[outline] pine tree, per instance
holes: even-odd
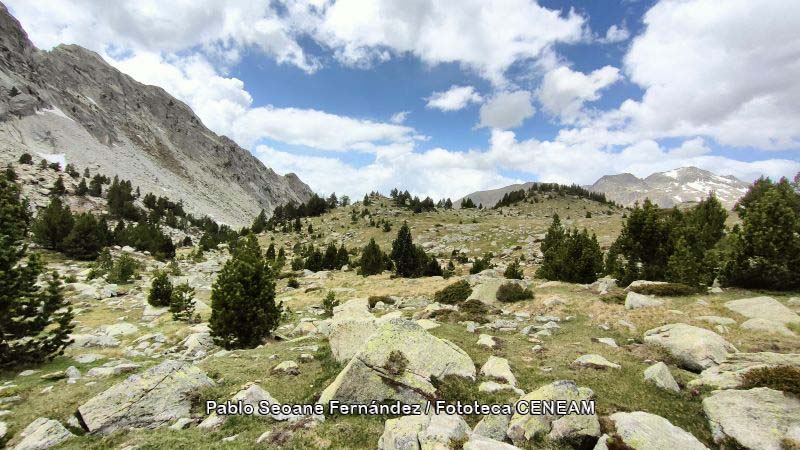
[[[373,238],[369,240],[371,241],[363,248],[361,256],[360,267],[360,273],[365,276],[380,274],[384,270],[385,266],[384,262],[385,258],[383,253]]]
[[[267,261],[275,261],[276,258],[275,247],[274,243],[270,243],[270,244],[265,254],[265,257]]]
[[[73,316],[71,307],[63,298],[60,280],[56,272],[51,273],[43,287],[36,284],[44,266],[36,255],[30,255],[25,263],[21,263],[27,252],[24,241],[30,221],[26,202],[20,200],[19,189],[16,185],[0,178],[0,366],[10,366],[28,363],[37,363],[48,360],[63,353],[64,348],[70,343],[69,334],[74,327],[71,323]]]
[[[266,212],[262,209],[259,215],[255,218],[253,223],[251,226],[251,231],[256,234],[260,234],[266,229],[268,220],[266,216]]]
[[[339,269],[346,265],[349,265],[350,261],[349,260],[349,255],[346,248],[345,249],[344,244],[341,244],[337,252],[336,259],[336,268]]]
[[[80,196],[85,196],[88,192],[89,190],[86,183],[85,178],[81,178],[81,179],[78,185],[75,190],[75,195]]]
[[[332,270],[337,269],[337,249],[334,243],[332,241],[327,247],[325,252],[323,258],[322,264],[324,269],[328,270]]]
[[[281,306],[275,304],[275,290],[274,275],[262,257],[261,250],[254,235],[250,234],[237,247],[231,258],[226,263],[212,287],[212,312],[209,324],[214,341],[226,348],[251,348],[257,346],[277,328],[281,315]]]
[[[169,306],[173,292],[173,286],[166,272],[162,271],[156,271],[152,279],[150,291],[148,295],[148,302],[151,306],[160,307]]]
[[[54,197],[48,206],[41,211],[33,225],[32,229],[35,241],[45,248],[52,249],[61,250],[63,242],[71,231],[74,223],[73,217],[69,207],[64,205],[59,197]]]
[[[285,264],[286,260],[286,256],[285,249],[281,247],[278,252],[276,259],[276,266],[281,267]]]
[[[17,175],[15,171],[14,170],[13,165],[9,164],[5,170],[5,177],[7,181],[14,182],[17,180]]]
[[[671,282],[680,283],[693,287],[700,287],[703,282],[702,276],[704,272],[702,262],[695,251],[690,246],[684,237],[680,237],[675,244],[675,250],[668,260],[666,279]]]
[[[190,287],[187,283],[183,283],[174,287],[171,294],[169,305],[170,312],[172,313],[173,320],[180,321],[190,321],[193,317],[195,308],[194,297],[194,289]]]
[[[63,241],[63,252],[69,257],[80,260],[94,260],[99,254],[105,244],[105,236],[108,232],[104,223],[98,222],[94,215],[88,212],[78,215],[76,218],[70,232]]]
[[[61,196],[65,194],[66,194],[66,189],[64,184],[63,179],[60,175],[54,183],[54,184],[50,191],[50,195],[55,196]]]
[[[508,279],[523,279],[523,272],[520,266],[519,259],[515,259],[511,264],[509,264],[504,272],[504,277]]]
[[[399,230],[396,238],[392,244],[392,250],[390,256],[394,263],[396,272],[400,277],[414,277],[418,270],[417,253],[414,246],[410,229],[405,221]]]
[[[334,308],[339,305],[339,301],[335,297],[335,293],[330,290],[323,301],[324,317],[332,317]]]
[[[121,182],[116,175],[113,181],[107,192],[107,197],[108,209],[110,217],[132,220],[139,220],[139,212],[134,203],[133,189],[130,181],[122,180]]]
[[[97,173],[91,180],[89,184],[89,188],[88,195],[95,197],[101,197],[102,193],[102,187],[104,179]]]
[[[741,227],[732,232],[730,242],[731,251],[722,268],[722,281],[728,285],[750,288],[777,290],[792,290],[800,287],[800,211],[800,197],[786,179],[774,184],[768,180],[757,181],[745,197],[747,206],[739,208],[743,219]]]

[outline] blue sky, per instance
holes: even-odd
[[[100,0],[58,0],[47,3],[12,0],[7,4],[39,48],[48,49],[62,42],[84,45],[141,82],[159,85],[191,106],[209,128],[232,138],[280,173],[295,172],[318,192],[356,195],[397,186],[421,195],[458,197],[474,190],[492,188],[519,181],[538,180],[588,184],[604,174],[630,172],[640,176],[689,164],[750,180],[760,176],[791,176],[800,170],[800,60],[800,4],[793,2],[730,0],[723,9],[713,0],[538,1],[327,0],[155,2],[133,1],[110,5]]]

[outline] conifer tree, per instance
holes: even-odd
[[[170,299],[169,306],[170,311],[172,314],[173,320],[180,321],[190,321],[193,317],[195,308],[194,297],[194,289],[190,287],[187,283],[181,283],[173,288]]]
[[[265,254],[265,257],[267,261],[275,261],[276,258],[275,247],[274,243],[270,243],[267,250]]]
[[[69,257],[81,260],[94,260],[99,254],[106,242],[105,242],[108,231],[103,222],[99,222],[93,214],[87,212],[77,216],[72,227],[70,232],[63,241],[63,252]]]
[[[68,206],[65,206],[59,197],[53,197],[47,207],[40,211],[38,216],[32,227],[35,241],[45,248],[58,250],[62,250],[62,245],[64,240],[72,230],[74,220],[71,212]]]
[[[226,263],[212,287],[212,312],[209,324],[214,341],[226,348],[251,348],[257,346],[277,328],[281,315],[281,306],[275,304],[275,290],[274,275],[262,257],[261,250],[254,235],[248,234],[236,248],[233,255]]]
[[[50,195],[55,196],[61,196],[65,194],[66,193],[66,189],[64,184],[63,179],[60,175],[54,183],[54,184],[50,191]]]
[[[89,190],[85,180],[85,178],[81,178],[81,179],[78,185],[75,190],[75,195],[80,196],[86,196]]]
[[[266,212],[262,209],[259,215],[255,218],[253,223],[251,226],[251,231],[256,234],[260,234],[266,229],[268,220],[266,216]]]
[[[322,267],[327,270],[332,270],[337,269],[337,249],[334,243],[332,241],[327,247],[323,257]]]
[[[0,179],[0,367],[46,361],[63,353],[64,348],[70,343],[69,334],[72,330],[72,309],[63,297],[60,280],[57,272],[52,272],[43,286],[37,285],[37,281],[44,268],[37,255],[32,255],[22,262],[28,252],[24,241],[30,222],[26,203],[20,199],[19,188],[8,180]]]
[[[340,269],[344,266],[350,263],[349,259],[349,255],[347,250],[344,246],[344,244],[341,244],[337,252],[336,259],[336,268]]]
[[[152,279],[150,291],[148,295],[148,302],[151,306],[160,307],[170,306],[170,304],[173,292],[173,286],[166,272],[162,271],[156,271]]]
[[[397,274],[402,277],[414,277],[418,270],[417,252],[414,246],[410,229],[405,221],[399,230],[396,238],[392,244],[392,250],[390,256],[394,263]]]
[[[504,277],[508,279],[523,279],[523,272],[520,266],[519,259],[515,259],[511,264],[509,264],[504,272]]]
[[[89,184],[89,190],[88,192],[90,196],[97,197],[101,197],[102,193],[102,187],[104,179],[97,173],[91,180]]]
[[[360,273],[365,276],[380,274],[385,269],[385,258],[383,253],[373,238],[362,250],[360,265]]]
[[[9,164],[5,170],[5,177],[7,181],[14,182],[17,180],[17,175],[15,171],[14,170],[13,165]]]
[[[276,259],[276,265],[280,267],[281,267],[285,264],[286,260],[286,256],[285,249],[281,247],[278,252]]]

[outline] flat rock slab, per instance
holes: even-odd
[[[664,362],[659,362],[652,365],[644,371],[644,379],[663,389],[679,392],[680,388],[669,370],[668,366]]]
[[[756,388],[748,390],[728,390],[716,391],[706,398],[702,402],[715,442],[720,443],[730,438],[744,448],[755,450],[783,450],[782,442],[787,436],[800,422],[800,399],[785,393],[767,388]]]
[[[480,370],[480,374],[489,378],[506,382],[512,386],[516,386],[516,379],[511,370],[509,363],[507,359],[494,356],[490,356],[487,361]]]
[[[674,425],[663,417],[645,412],[638,411],[627,413],[621,412],[610,415],[609,419],[614,422],[617,435],[628,447],[637,450],[707,450],[709,449],[690,433]]]
[[[601,355],[593,354],[579,356],[572,364],[573,367],[583,367],[597,369],[621,369],[620,365],[609,361]]]
[[[624,307],[629,310],[645,308],[662,306],[664,305],[664,301],[660,299],[644,295],[631,291],[629,291],[626,296]]]
[[[107,434],[120,429],[133,428],[154,428],[170,423],[176,419],[190,415],[191,401],[191,394],[204,387],[214,385],[213,381],[198,368],[186,362],[168,360],[140,374],[133,375],[94,397],[78,408],[78,413],[84,428],[90,433]]]
[[[725,307],[750,319],[764,319],[784,324],[795,323],[800,324],[800,316],[774,298],[766,296],[762,296],[731,301],[724,303]]]
[[[55,420],[40,417],[29,424],[21,433],[22,440],[13,448],[16,450],[38,450],[53,447],[75,436],[70,432],[59,422]]]
[[[386,420],[384,431],[379,440],[378,445],[378,450],[446,449],[453,448],[454,443],[466,440],[471,431],[467,423],[459,416],[437,415],[412,415]]]
[[[800,354],[785,354],[769,352],[759,352],[755,353],[734,353],[720,365],[704,370],[697,379],[691,381],[688,386],[695,387],[702,385],[718,389],[735,389],[742,386],[744,376],[749,372],[755,369],[771,367],[788,366],[800,369]]]
[[[468,441],[462,447],[463,450],[520,450],[519,447],[475,433],[473,433]]]
[[[741,324],[741,328],[747,330],[766,333],[777,334],[788,337],[793,337],[797,335],[787,327],[784,323],[768,319],[760,318],[754,318],[748,320]]]
[[[737,351],[735,347],[719,335],[709,330],[681,323],[674,323],[646,331],[644,337],[645,343],[665,348],[672,356],[676,358],[681,366],[689,370],[698,372],[721,363],[733,352]]]

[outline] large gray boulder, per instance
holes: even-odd
[[[500,440],[496,440],[479,434],[473,433],[467,442],[462,447],[463,450],[520,450],[519,447],[503,442]]]
[[[735,389],[742,386],[744,376],[749,372],[755,369],[783,366],[790,366],[800,369],[800,354],[784,354],[768,352],[760,352],[756,353],[735,353],[719,365],[704,370],[699,377],[688,383],[690,387],[706,386],[718,389]]]
[[[512,386],[516,386],[516,379],[511,370],[509,363],[507,359],[494,356],[490,356],[485,364],[481,367],[480,374],[492,379],[505,382]]]
[[[83,427],[90,433],[105,434],[124,428],[155,428],[190,414],[191,395],[200,389],[214,384],[212,380],[198,368],[186,362],[168,360],[140,374],[133,375],[94,397],[79,407],[78,414]]]
[[[448,375],[452,375],[474,379],[476,374],[474,363],[464,351],[449,341],[435,337],[414,322],[402,319],[394,319],[382,324],[357,355],[353,357],[337,377],[322,393],[319,402],[325,404],[334,399],[345,402],[364,403],[393,399],[409,403],[420,403],[434,396],[436,391],[431,382],[432,376],[441,379]],[[390,355],[394,355],[394,361],[390,361]]]
[[[690,433],[674,425],[663,417],[642,411],[628,413],[620,412],[610,415],[609,419],[614,423],[617,437],[630,448],[637,450],[707,450],[709,449]]]
[[[800,316],[774,298],[766,296],[741,299],[731,301],[724,303],[725,307],[750,319],[764,319],[784,324],[795,323],[800,324]]]
[[[629,310],[653,307],[662,306],[664,305],[664,301],[660,299],[653,297],[648,296],[631,291],[629,291],[626,296],[624,307]]]
[[[728,390],[716,391],[703,400],[703,408],[708,420],[715,442],[720,443],[729,439],[734,441],[743,448],[754,450],[783,450],[782,442],[787,436],[800,422],[800,399],[782,392],[766,388],[755,388],[748,390]]]
[[[645,380],[654,384],[658,387],[664,389],[679,392],[680,388],[669,370],[668,366],[662,362],[658,362],[647,368],[644,372],[644,378]]]
[[[275,420],[282,421],[295,417],[283,414],[273,415],[262,415],[260,409],[261,402],[267,402],[271,405],[280,403],[258,384],[251,384],[240,391],[231,398],[232,403],[242,402],[242,404],[253,406],[255,412],[254,416],[265,418],[271,418]],[[198,426],[198,428],[205,429],[216,429],[225,423],[229,416],[221,416],[212,411]]]
[[[468,425],[460,416],[440,415],[412,415],[386,420],[384,432],[378,441],[378,450],[436,450],[453,448],[456,442],[463,441],[470,435],[470,429]]]
[[[544,437],[557,441],[565,441],[584,444],[588,441],[600,436],[600,424],[596,414],[586,415],[571,414],[563,415],[551,415],[523,414],[515,413],[511,419],[507,431],[507,435],[515,445],[520,446],[536,441]],[[578,402],[592,400],[594,395],[591,389],[584,387],[579,387],[574,381],[562,380],[544,386],[523,396],[519,402],[564,400]]]
[[[506,432],[512,415],[497,414],[497,415],[489,414],[491,415],[485,415],[478,423],[473,430],[473,434],[477,434],[496,440],[501,441],[506,439]]]
[[[70,432],[59,422],[55,420],[40,417],[29,424],[21,433],[22,440],[13,448],[16,450],[41,450],[56,446],[75,436]]]
[[[501,279],[484,279],[483,281],[473,287],[472,293],[468,298],[468,300],[475,299],[487,304],[497,303],[496,294],[502,284],[509,280]]]
[[[681,366],[689,370],[698,372],[721,363],[733,352],[737,351],[735,347],[717,334],[709,330],[682,323],[674,323],[646,331],[644,337],[645,343],[662,347],[668,351],[678,361]]]

